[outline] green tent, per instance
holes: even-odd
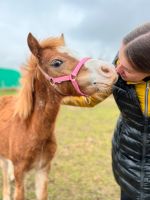
[[[19,71],[11,69],[1,68],[0,69],[0,89],[15,88],[19,87],[19,83],[20,75]]]

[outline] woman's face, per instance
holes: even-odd
[[[117,63],[116,69],[117,73],[121,76],[123,80],[127,81],[136,82],[142,81],[145,77],[149,76],[150,74],[148,74],[144,72],[140,72],[135,69],[134,69],[125,56],[124,51],[124,45],[121,45],[119,52],[119,59]]]

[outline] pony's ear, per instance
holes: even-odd
[[[64,34],[62,33],[60,37],[60,38],[63,42],[65,46],[65,43]]]
[[[35,37],[30,33],[29,32],[27,40],[28,44],[29,47],[33,55],[38,58],[40,57],[40,53],[41,47],[39,43]]]

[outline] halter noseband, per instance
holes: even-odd
[[[53,85],[57,84],[55,83],[60,83],[66,81],[71,81],[73,86],[74,86],[75,89],[80,95],[85,96],[89,96],[85,94],[81,92],[81,91],[75,78],[76,78],[77,75],[80,69],[86,61],[90,59],[91,58],[83,58],[83,59],[79,61],[79,62],[73,70],[70,75],[68,75],[57,77],[55,78],[50,76],[44,72],[42,68],[38,65],[38,67],[47,80]]]

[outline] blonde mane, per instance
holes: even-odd
[[[37,60],[32,54],[31,56],[27,62],[27,64],[23,66],[22,71],[22,76],[20,80],[21,86],[21,87],[18,93],[15,108],[15,113],[14,111],[15,116],[17,113],[21,119],[25,119],[31,114],[33,106],[33,100],[34,82],[34,78],[35,80],[38,76],[37,61]],[[52,50],[58,48],[56,47],[64,46],[64,41],[63,37],[59,37],[61,38],[49,38],[44,40],[40,42],[41,47],[44,48],[51,48]]]

